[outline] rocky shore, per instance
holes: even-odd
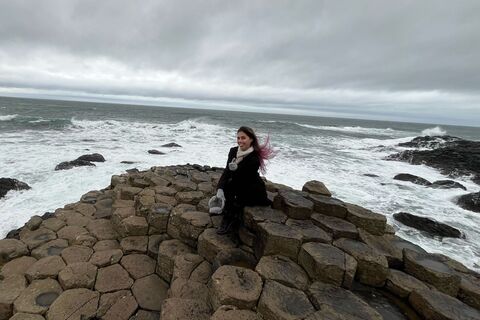
[[[269,196],[273,201],[272,207],[246,207],[244,214],[244,223],[237,236],[218,236],[215,231],[222,217],[209,217],[207,204],[223,169],[194,165],[165,167],[153,167],[149,170],[112,176],[111,185],[102,190],[87,192],[81,199],[42,217],[34,216],[21,228],[0,241],[0,319],[48,320],[99,319],[225,320],[356,319],[480,319],[480,275],[446,256],[428,253],[417,246],[398,237],[383,215],[335,198],[320,181],[308,181],[301,191],[267,181]]]

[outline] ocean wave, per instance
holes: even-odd
[[[14,119],[18,117],[18,114],[14,114],[12,115],[0,115],[0,121],[9,121]]]
[[[297,125],[305,128],[321,130],[330,131],[342,132],[349,133],[357,133],[375,135],[381,135],[390,136],[393,134],[398,134],[402,132],[391,128],[373,128],[357,126],[347,126],[343,127],[331,126],[317,126],[298,123],[294,123]]]
[[[442,136],[447,134],[447,131],[438,126],[435,127],[426,129],[421,132],[421,135],[424,136]]]
[[[51,122],[51,120],[41,119],[36,119],[38,120],[33,120],[27,122],[29,123],[38,123]]]

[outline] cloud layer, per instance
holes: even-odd
[[[271,104],[283,108],[356,115],[365,117],[472,124],[480,120],[480,1],[437,2],[432,0],[387,2],[378,0],[358,1],[144,1],[31,1],[5,1],[0,4],[0,87],[13,92],[19,88],[48,91],[52,90],[95,95],[158,97],[230,101],[267,108]]]

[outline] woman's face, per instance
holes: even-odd
[[[241,150],[244,151],[246,150],[251,146],[253,139],[251,138],[243,132],[241,131],[237,133],[237,143]]]

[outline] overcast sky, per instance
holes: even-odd
[[[343,0],[241,1],[151,1],[87,0],[27,1],[0,1],[0,95],[35,95],[159,103],[167,101],[188,105],[183,99],[199,101],[200,106],[236,109],[240,108],[317,114],[362,118],[475,125],[480,125],[480,1],[427,1]]]

